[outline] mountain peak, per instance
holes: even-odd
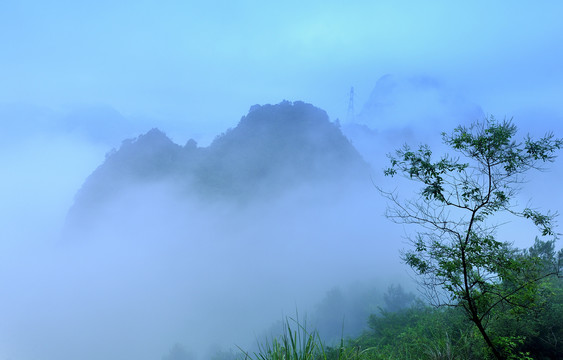
[[[275,105],[253,106],[247,115],[242,117],[238,125],[219,136],[207,148],[199,148],[194,141],[190,141],[183,147],[174,143],[161,131],[155,128],[137,138],[124,141],[121,147],[108,155],[105,162],[91,174],[76,197],[74,209],[90,209],[99,206],[101,199],[110,199],[135,184],[166,180],[171,180],[186,192],[208,199],[232,199],[250,201],[277,194],[304,183],[323,183],[367,176],[368,167],[356,150],[342,134],[338,126],[330,122],[326,112],[306,103],[285,101]]]

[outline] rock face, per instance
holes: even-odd
[[[79,213],[83,215],[115,197],[132,186],[166,181],[174,184],[183,192],[208,200],[251,201],[278,194],[293,187],[308,183],[314,184],[358,178],[368,179],[368,167],[356,150],[342,134],[338,126],[330,122],[325,112],[309,104],[298,102],[286,102],[275,105],[253,106],[247,115],[242,118],[236,127],[217,137],[208,147],[200,148],[192,139],[183,147],[174,143],[160,130],[154,129],[136,139],[124,141],[120,148],[108,154],[104,163],[89,176],[78,193],[69,214],[70,219]]]

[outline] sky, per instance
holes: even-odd
[[[237,209],[212,209],[177,203],[166,187],[152,190],[148,208],[140,207],[128,221],[134,223],[155,205],[162,213],[136,230],[123,227],[119,231],[136,233],[137,238],[116,244],[110,236],[99,245],[82,245],[69,249],[56,247],[59,232],[75,194],[89,174],[104,161],[105,154],[122,141],[103,132],[123,126],[142,132],[158,126],[181,146],[191,137],[204,145],[239,121],[252,105],[302,100],[326,110],[331,120],[347,121],[350,87],[354,87],[355,118],[378,132],[381,144],[354,142],[359,149],[380,157],[410,139],[435,142],[441,132],[479,116],[513,117],[519,128],[536,136],[550,130],[563,135],[563,2],[555,1],[318,1],[83,0],[5,0],[0,2],[0,159],[6,175],[0,181],[0,359],[157,359],[189,334],[195,344],[209,334],[219,336],[226,343],[244,338],[242,332],[253,335],[281,315],[281,305],[290,311],[298,302],[311,304],[334,282],[343,282],[359,272],[367,277],[386,273],[398,261],[401,229],[383,225],[383,206],[376,194],[342,193],[337,201],[307,206],[295,214],[292,205],[323,195],[312,190],[296,193],[265,208]],[[563,199],[558,187],[563,167],[556,164],[552,170],[531,178],[525,189],[536,205],[557,211]],[[64,123],[65,129],[81,129],[89,134],[48,131],[50,122]],[[187,226],[179,208],[197,219],[197,226]],[[244,246],[220,243],[230,235],[242,239]],[[202,240],[197,243],[184,243],[175,231]],[[254,260],[259,266],[272,267],[255,278]],[[283,278],[288,264],[300,277]],[[205,307],[205,311],[188,312],[186,303]],[[163,248],[148,240],[162,236],[166,234]],[[300,248],[299,238],[314,239],[309,247]],[[508,227],[508,235],[520,236],[522,228]],[[263,221],[259,227],[245,226],[257,217]],[[224,298],[237,299],[241,307],[223,302]],[[306,276],[310,272],[316,278],[315,290]],[[209,272],[205,282],[192,273]],[[100,129],[88,127],[84,119],[98,123]],[[229,326],[222,325],[220,316],[231,317]],[[245,313],[254,313],[241,329]],[[280,281],[269,289],[271,277]],[[286,225],[272,231],[285,218]],[[259,241],[271,237],[271,244]]]
[[[563,45],[563,24],[559,20],[563,5],[557,1],[464,2],[438,1],[431,2],[401,1],[235,1],[51,1],[7,0],[0,5],[0,39],[3,49],[0,55],[0,103],[28,103],[64,110],[80,104],[106,104],[129,116],[145,116],[164,123],[185,124],[185,128],[221,130],[233,126],[252,104],[277,103],[283,100],[303,100],[325,109],[333,119],[346,117],[349,88],[355,86],[357,109],[367,100],[378,78],[386,74],[405,76],[427,76],[438,79],[484,108],[485,112],[511,117],[527,110],[542,111],[553,116],[561,116]]]

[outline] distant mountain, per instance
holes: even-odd
[[[171,182],[184,192],[206,200],[252,201],[271,196],[305,183],[317,184],[356,178],[368,179],[368,166],[356,150],[342,134],[338,126],[330,122],[326,112],[306,103],[286,101],[276,105],[253,106],[236,127],[219,136],[206,148],[198,147],[195,141],[190,139],[185,146],[176,145],[161,130],[153,129],[135,139],[124,141],[119,149],[108,154],[104,163],[89,176],[76,196],[69,218],[82,217],[132,186],[163,181]]]
[[[38,136],[45,136],[72,135],[92,143],[114,146],[119,144],[122,139],[147,130],[148,119],[125,116],[112,107],[105,105],[90,105],[76,106],[66,111],[58,111],[45,107],[22,103],[0,103],[0,141],[17,141],[29,137]]]
[[[348,137],[356,148],[370,164],[377,166],[386,160],[385,155],[389,150],[396,148],[398,144],[405,144],[430,143],[440,138],[440,134],[461,124],[467,125],[476,120],[484,119],[484,112],[480,107],[436,78],[424,76],[405,77],[392,75],[383,75],[376,83],[368,99],[362,107],[360,112],[354,116],[352,121],[343,122],[342,132]]]
[[[58,115],[51,109],[44,107],[18,103],[0,103],[0,140],[5,141],[15,139],[19,139],[25,136],[34,135],[41,132],[47,132],[53,130],[53,124],[58,122]]]
[[[411,127],[419,131],[425,128],[434,127],[455,126],[480,119],[484,116],[483,110],[477,105],[465,98],[459,93],[444,84],[436,78],[424,76],[403,77],[387,74],[378,79],[368,99],[356,117],[357,122],[378,131]]]
[[[91,141],[97,143],[111,144],[113,146],[119,144],[122,139],[133,135],[147,129],[146,124],[136,119],[128,118],[112,107],[104,105],[86,106],[76,107],[62,117],[60,124],[61,130],[70,133],[78,135]]]

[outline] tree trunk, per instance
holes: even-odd
[[[491,350],[493,354],[497,360],[505,360],[504,356],[502,356],[492,342],[484,328],[481,321],[478,317],[474,316],[473,316],[472,320],[478,328],[481,334],[487,345]]]

